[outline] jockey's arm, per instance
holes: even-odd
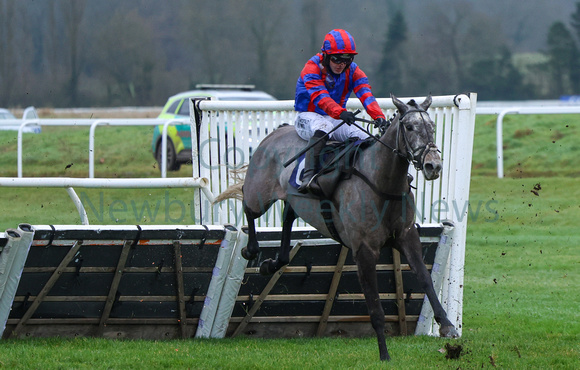
[[[353,90],[355,94],[360,101],[367,112],[372,118],[374,120],[381,118],[385,119],[385,117],[373,94],[367,77],[365,73],[357,66],[354,72],[353,77],[354,88]]]

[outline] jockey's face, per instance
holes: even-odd
[[[345,63],[338,63],[340,64],[334,63],[331,59],[329,64],[331,69],[334,74],[341,74],[345,69],[347,64]]]
[[[354,54],[334,54],[329,56],[330,66],[333,73],[338,74],[342,73],[348,65],[352,62],[354,58]]]

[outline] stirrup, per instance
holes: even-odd
[[[306,189],[308,193],[317,197],[320,197],[322,194],[322,190],[319,185],[317,181],[316,181],[319,174],[317,172],[309,181],[306,186]]]
[[[304,194],[308,193],[309,191],[310,184],[312,180],[314,177],[314,175],[307,180],[309,181],[305,181],[308,179],[304,179],[301,184],[297,189],[298,192]]]

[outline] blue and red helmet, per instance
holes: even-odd
[[[357,55],[355,41],[351,34],[345,30],[341,29],[334,29],[326,35],[322,46],[321,51],[326,54],[350,54]]]

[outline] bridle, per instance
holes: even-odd
[[[394,148],[384,142],[379,138],[355,123],[353,124],[366,133],[376,141],[387,148],[400,157],[404,159],[409,163],[413,163],[414,167],[419,171],[421,171],[427,156],[430,152],[435,151],[439,152],[438,147],[432,142],[428,142],[426,145],[413,149],[407,137],[405,126],[403,121],[409,113],[419,113],[423,122],[423,129],[428,137],[427,124],[422,113],[427,113],[426,110],[413,108],[394,116],[384,125],[378,128],[382,139],[385,135],[387,130],[398,117],[398,124],[396,138],[396,147]],[[376,194],[385,199],[402,201],[406,197],[399,194],[389,194],[383,192],[363,174],[355,168],[353,168],[353,173],[362,179]],[[405,147],[404,152],[400,150],[400,135],[402,135]],[[357,118],[356,120],[374,124],[376,122]]]
[[[403,121],[409,113],[419,113],[423,123],[422,127],[427,137],[429,136],[427,129],[427,124],[423,115],[426,111],[422,109],[410,109],[401,114],[399,113],[398,119],[399,125],[397,129],[396,144],[397,147],[393,151],[401,157],[405,158],[408,162],[413,164],[416,169],[420,171],[424,165],[425,159],[430,152],[439,152],[438,148],[432,141],[423,146],[417,148],[413,148],[410,143],[407,136],[407,131],[403,122]],[[402,135],[405,147],[405,151],[404,153],[399,149],[400,135]]]
[[[422,170],[427,155],[431,152],[440,152],[436,145],[432,141],[418,148],[412,148],[407,136],[407,131],[403,122],[403,121],[409,113],[420,113],[423,124],[422,126],[427,138],[429,134],[426,129],[427,125],[423,113],[428,114],[425,109],[412,108],[401,114],[400,112],[387,121],[387,123],[378,128],[382,138],[388,129],[396,118],[398,118],[398,123],[396,139],[396,149],[387,144],[377,137],[373,135],[367,130],[353,122],[353,125],[366,133],[377,142],[389,149],[395,154],[413,164],[418,171]],[[404,152],[400,150],[400,135],[402,135],[405,147]],[[375,127],[377,127],[375,122],[360,118],[356,118],[357,121],[365,122],[375,124]]]

